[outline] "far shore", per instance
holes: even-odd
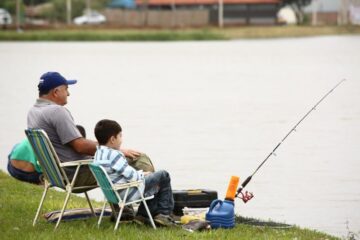
[[[289,38],[319,36],[348,35],[360,35],[360,26],[268,26],[250,26],[228,27],[221,29],[215,27],[201,28],[190,28],[164,29],[146,28],[142,29],[138,28],[121,28],[96,26],[74,27],[59,26],[57,27],[39,28],[7,29],[0,31],[0,41],[192,41],[215,40],[259,39],[276,38]]]

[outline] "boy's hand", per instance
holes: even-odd
[[[142,154],[139,152],[134,150],[128,149],[121,149],[120,151],[124,153],[125,157],[127,157],[133,159],[140,156]]]
[[[146,176],[152,173],[150,172],[143,172],[144,176]]]

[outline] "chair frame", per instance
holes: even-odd
[[[46,132],[42,129],[32,129],[26,129],[25,133],[42,168],[44,176],[44,190],[32,225],[35,226],[45,199],[49,188],[56,187],[65,191],[66,195],[62,209],[58,220],[54,229],[55,231],[59,225],[62,218],[71,195],[74,190],[83,190],[91,211],[94,216],[96,216],[88,195],[87,191],[99,186],[82,186],[74,187],[81,166],[87,165],[93,162],[93,159],[89,159],[72,161],[62,163],[59,158]],[[76,167],[76,169],[72,181],[70,181],[63,167]]]
[[[115,232],[118,228],[124,207],[131,204],[136,203],[142,202],[143,203],[147,213],[150,221],[153,228],[156,229],[156,226],[153,219],[146,202],[146,200],[153,199],[154,197],[153,195],[148,197],[144,197],[144,196],[140,189],[140,185],[143,181],[142,180],[125,183],[117,184],[113,184],[105,169],[101,166],[93,163],[90,164],[90,168],[104,194],[104,203],[98,222],[98,227],[100,226],[102,219],[107,203],[109,203],[112,208],[112,211],[114,211],[116,217],[116,212],[113,208],[110,203],[119,205],[120,210],[116,222],[114,229]],[[129,190],[136,187],[140,194],[140,198],[132,201],[126,202]],[[107,195],[106,190],[110,190],[115,195],[117,199],[116,203],[108,199]],[[102,180],[106,179],[110,186],[110,189],[104,186],[102,186],[100,178],[102,178]],[[122,199],[117,190],[125,190],[125,194]],[[101,174],[97,173],[96,171],[101,171]]]

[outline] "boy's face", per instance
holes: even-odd
[[[113,142],[114,140],[113,145],[114,143],[114,148],[119,149],[120,149],[120,147],[122,143],[122,134],[121,132],[119,133],[115,136]]]

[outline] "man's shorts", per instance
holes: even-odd
[[[42,182],[43,175],[35,171],[36,172],[26,172],[16,168],[11,164],[10,160],[9,159],[7,169],[11,176],[21,181],[37,184],[41,184],[43,181]]]

